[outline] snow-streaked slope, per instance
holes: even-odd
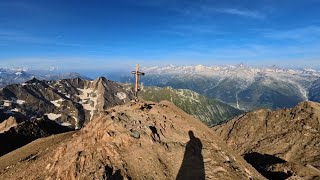
[[[12,116],[19,120],[23,121],[36,118],[41,117],[46,115],[49,119],[65,125],[67,124],[76,129],[80,128],[92,119],[96,115],[110,107],[128,102],[133,99],[132,93],[113,81],[110,81],[104,78],[98,78],[93,81],[74,78],[55,81],[44,81],[33,79],[22,84],[17,84],[9,85],[0,90],[0,122]]]

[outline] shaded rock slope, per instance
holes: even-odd
[[[55,81],[42,81],[35,79],[33,79],[22,84],[17,84],[9,85],[0,90],[0,123],[11,116],[21,121],[42,117],[46,115],[50,120],[53,120],[62,125],[78,129],[80,128],[96,115],[99,111],[103,111],[107,108],[125,103],[133,99],[132,93],[124,89],[121,85],[103,78],[99,78],[93,81],[83,80],[79,78],[67,79]]]
[[[185,89],[174,89],[170,87],[161,88],[157,87],[144,87],[140,94],[143,99],[146,100],[158,102],[165,100],[169,101],[173,103],[180,108],[189,114],[193,115],[209,126],[217,124],[230,119],[244,112],[231,106],[218,100],[212,99],[207,98],[193,91]]]
[[[259,170],[262,174],[271,179],[283,179],[289,177],[302,177],[306,179],[320,178],[320,104],[312,102],[303,102],[293,108],[274,111],[266,110],[259,110],[242,115],[224,124],[214,127],[215,131],[235,150],[244,156],[244,158]]]
[[[58,145],[53,148],[49,148],[45,153],[33,153],[31,159],[29,155],[18,163],[15,163],[0,171],[0,179],[205,179],[264,179],[260,174],[218,138],[212,130],[198,120],[187,114],[168,102],[155,103],[137,102],[132,102],[124,105],[113,107],[92,120],[86,126]]]
[[[0,149],[0,156],[1,156],[30,142],[41,137],[44,137],[49,136],[55,134],[66,132],[71,130],[70,128],[63,126],[60,125],[44,117],[45,118],[40,118],[21,122],[21,123],[17,124],[17,123],[13,118],[9,118],[9,119],[4,121],[4,123],[8,124],[10,128],[6,130],[2,133],[0,133],[0,144],[2,145]]]
[[[308,96],[309,96],[309,100],[316,102],[320,102],[320,79],[319,79],[316,81],[310,86]]]

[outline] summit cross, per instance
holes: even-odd
[[[131,72],[133,73],[132,74],[136,75],[135,76],[135,94],[136,98],[138,96],[139,86],[139,80],[140,76],[144,76],[146,74],[144,73],[139,71],[139,64],[136,64],[136,70]]]

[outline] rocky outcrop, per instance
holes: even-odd
[[[75,129],[79,129],[93,118],[97,114],[101,111],[103,111],[110,107],[128,102],[134,98],[131,92],[124,89],[121,85],[103,78],[99,78],[93,81],[85,80],[79,78],[54,81],[42,81],[35,78],[22,84],[16,84],[7,86],[0,91],[0,123],[11,116],[20,121],[28,120],[34,118],[39,118],[47,115],[49,119],[57,122],[62,125],[71,127]]]
[[[14,117],[9,117],[9,118],[1,123],[0,124],[0,133],[2,133],[9,130],[11,127],[14,127],[18,125],[18,123]]]
[[[0,156],[1,156],[30,142],[38,138],[43,137],[49,136],[55,134],[66,132],[71,130],[70,128],[63,126],[60,125],[44,117],[45,118],[42,118],[34,119],[22,122],[18,124],[14,123],[11,123],[11,128],[2,133],[0,133],[0,144],[2,144],[2,147],[0,149]],[[4,122],[7,122],[12,121],[12,118],[9,118],[9,119]]]
[[[275,177],[294,177],[298,176],[306,178],[320,177],[320,104],[312,102],[304,102],[291,109],[284,109],[275,111],[265,110],[259,110],[242,115],[224,124],[214,127],[215,131],[235,150],[242,154],[246,160],[258,168],[267,177],[272,179]]]
[[[209,128],[198,120],[187,114],[168,102],[156,103],[136,102],[132,102],[127,104],[114,107],[102,113],[91,121],[83,128],[77,132],[70,138],[61,143],[54,148],[34,154],[29,160],[9,165],[6,169],[0,171],[0,179],[6,179],[10,178],[17,179],[205,179],[265,179],[224,143],[220,141],[214,132]]]

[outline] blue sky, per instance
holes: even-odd
[[[254,66],[263,66],[276,65],[288,67],[320,67],[320,0],[237,0],[233,1],[209,0],[89,0],[85,1],[79,0],[31,0],[27,1],[3,0],[0,4],[0,66],[4,67],[21,66],[28,66],[34,68],[46,68],[53,66],[67,70],[102,69],[117,69],[133,67],[137,62],[147,66],[171,64],[180,65],[190,65],[201,64],[208,65],[245,63]]]

